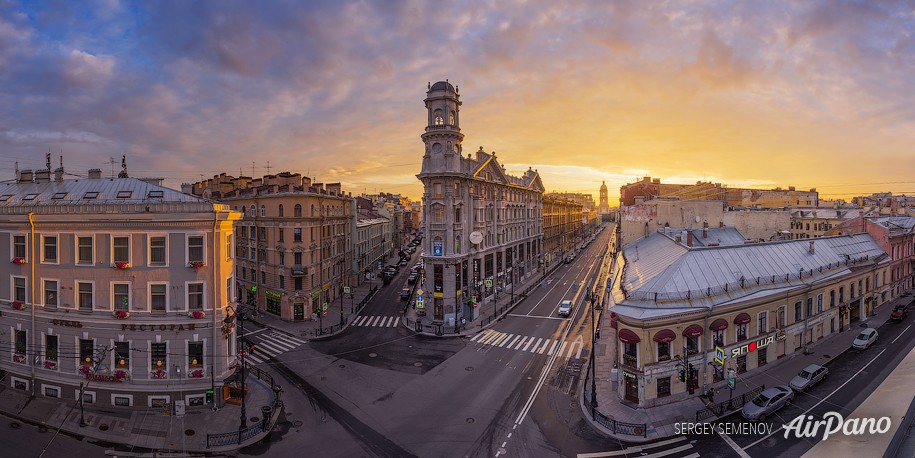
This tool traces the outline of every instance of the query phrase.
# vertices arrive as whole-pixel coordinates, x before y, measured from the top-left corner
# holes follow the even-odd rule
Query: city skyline
[[[109,173],[108,158],[126,154],[132,176],[163,176],[170,187],[223,173],[259,176],[289,170],[334,183],[355,194],[385,191],[419,198],[424,110],[419,100],[430,82],[447,79],[461,89],[465,153],[481,147],[495,153],[510,173],[519,174],[529,166],[538,170],[548,190],[596,194],[604,179],[613,204],[622,185],[643,176],[660,177],[665,183],[720,182],[732,187],[816,187],[823,198],[908,190],[915,163],[904,146],[912,140],[911,123],[912,12],[894,4],[775,3],[766,5],[720,2],[704,5],[579,4],[559,6],[531,1],[515,8],[498,9],[471,5],[324,3],[307,5],[139,4],[112,1],[81,5],[3,4],[0,24],[0,92],[5,102],[0,110],[0,163],[6,170],[43,167],[44,153],[63,154],[68,172],[98,167]]]

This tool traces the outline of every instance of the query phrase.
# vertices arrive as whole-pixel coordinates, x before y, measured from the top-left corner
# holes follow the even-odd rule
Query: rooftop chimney
[[[722,221],[720,221],[719,224],[719,228],[724,228],[725,226],[724,222]]]
[[[33,171],[29,169],[27,170],[23,170],[19,171],[18,178],[18,182],[21,183],[25,183],[32,182],[33,180]]]
[[[58,168],[54,170],[55,178],[55,182],[62,182],[63,180],[64,169],[63,166],[63,158],[61,154],[60,159],[60,164]]]
[[[706,239],[708,238],[708,230],[709,226],[707,221],[704,221],[703,226],[703,238]]]
[[[693,233],[690,229],[690,231],[687,231],[687,247],[692,247],[693,245]]]
[[[815,253],[815,241],[813,240],[812,239],[809,243],[809,254],[814,255]]]
[[[102,175],[101,174],[101,169],[95,168],[93,169],[89,169],[88,172],[88,178],[91,179],[101,179]]]
[[[40,169],[35,171],[34,180],[37,184],[38,183],[50,182],[50,170]]]

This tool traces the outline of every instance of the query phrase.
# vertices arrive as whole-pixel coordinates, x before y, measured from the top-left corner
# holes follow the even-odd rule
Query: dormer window
[[[132,194],[132,191],[128,190],[123,190],[125,191],[118,191],[116,195],[116,197],[120,199],[124,199],[131,198]]]
[[[163,198],[163,191],[159,190],[151,190],[153,191],[149,191],[147,197],[150,198]]]
[[[83,197],[85,199],[97,199],[99,194],[99,192],[89,191],[91,192],[86,192]]]
[[[63,199],[69,194],[66,192],[60,192],[53,194],[52,199],[53,200],[58,200]]]
[[[3,194],[5,195],[0,195],[0,202],[6,202],[11,198],[14,196],[10,194]]]
[[[29,193],[31,194],[27,194],[23,199],[24,200],[34,200],[40,195],[36,193]]]

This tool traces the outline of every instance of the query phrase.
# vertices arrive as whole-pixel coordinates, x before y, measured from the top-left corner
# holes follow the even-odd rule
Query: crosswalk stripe
[[[386,327],[389,319],[389,317],[384,316],[379,320],[378,325],[378,327]]]
[[[249,355],[245,358],[250,362],[252,362],[256,364],[259,364],[264,362],[264,360],[261,360],[261,358],[255,355]]]
[[[526,337],[522,338],[514,348],[514,350],[518,350],[528,339],[528,337],[524,336]]]
[[[478,333],[473,337],[470,340],[474,342],[481,338],[482,337],[489,335],[490,331],[491,330],[487,329]]]
[[[545,338],[544,343],[543,346],[536,352],[539,354],[543,354],[550,345],[552,343],[552,339],[546,339]]]
[[[277,340],[272,339],[270,340],[265,340],[263,341],[268,342],[272,344],[272,345],[281,349],[284,351],[289,351],[295,348],[297,346]]]
[[[390,317],[390,319],[388,323],[387,322],[386,327],[393,327],[395,324],[397,317]]]
[[[692,444],[687,444],[675,448],[664,450],[659,452],[646,455],[641,455],[642,458],[658,458],[681,452],[682,451],[688,450],[692,448]]]
[[[381,321],[382,317],[378,316],[380,317],[375,317],[375,318],[370,325],[374,327],[375,326]]]
[[[567,342],[563,341],[557,351],[557,355],[561,357],[565,348],[566,348],[567,344]]]
[[[533,347],[530,351],[532,352],[536,352],[537,348],[541,345],[540,344],[543,339],[539,337]],[[527,350],[526,347],[525,350]]]
[[[547,354],[549,355],[553,355],[554,351],[555,353],[556,348],[560,342],[559,340],[556,340],[550,349]]]
[[[513,337],[514,337],[516,341],[520,336],[516,336],[513,334],[509,334],[509,337],[504,340],[504,341],[497,346],[502,347],[505,345],[505,344],[509,342],[509,340]],[[509,347],[511,346],[510,344]]]
[[[305,341],[297,338],[281,334],[273,334],[275,337],[274,341],[275,339],[282,342],[291,344],[295,346],[302,345],[306,343]]]
[[[400,322],[400,318],[398,317],[393,317],[390,327],[396,327]]]
[[[500,343],[504,344],[504,342],[503,341],[508,339],[512,336],[510,334],[502,333],[501,332],[499,337],[493,341],[489,342],[489,345],[491,345],[495,346]]]
[[[285,350],[281,348],[274,346],[271,342],[261,341],[256,348],[261,349],[266,348],[268,351],[265,353],[272,355],[270,356],[275,356],[281,353],[285,352]]]
[[[532,337],[530,339],[524,347],[522,351],[527,351],[528,349],[534,341],[535,339],[536,338]]]
[[[514,337],[516,339],[511,341],[513,342],[507,345],[509,346],[505,348],[511,348],[521,337],[522,336],[518,335]],[[502,346],[500,345],[499,345],[500,347]],[[508,340],[507,338],[506,340]]]
[[[495,331],[485,338],[481,340],[481,343],[485,345],[489,345],[493,343],[500,337],[505,334],[497,331]]]
[[[363,316],[359,316],[354,322],[354,326],[362,326],[362,322],[368,317]]]

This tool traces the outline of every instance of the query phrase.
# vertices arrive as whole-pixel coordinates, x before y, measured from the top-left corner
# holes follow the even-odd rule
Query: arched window
[[[300,218],[301,216],[302,218],[302,208],[300,204],[296,204],[294,207],[294,217]]]
[[[278,209],[278,215],[279,217],[283,217],[284,215],[284,208],[282,204],[279,204]]]
[[[260,208],[260,216],[262,217],[266,217],[266,209],[265,205],[262,205]]]
[[[249,215],[253,217],[256,216],[256,207],[253,205],[250,206]]]
[[[449,121],[449,125],[455,125],[455,112],[453,111],[450,112]]]
[[[310,212],[310,216],[314,217],[315,215],[315,207],[313,203],[311,206]]]
[[[438,109],[436,109],[433,114],[434,118],[434,125],[440,126],[444,124],[443,114],[442,110]]]
[[[455,241],[455,249],[454,247],[455,253],[460,253],[461,251],[461,238],[460,236],[456,236]]]

